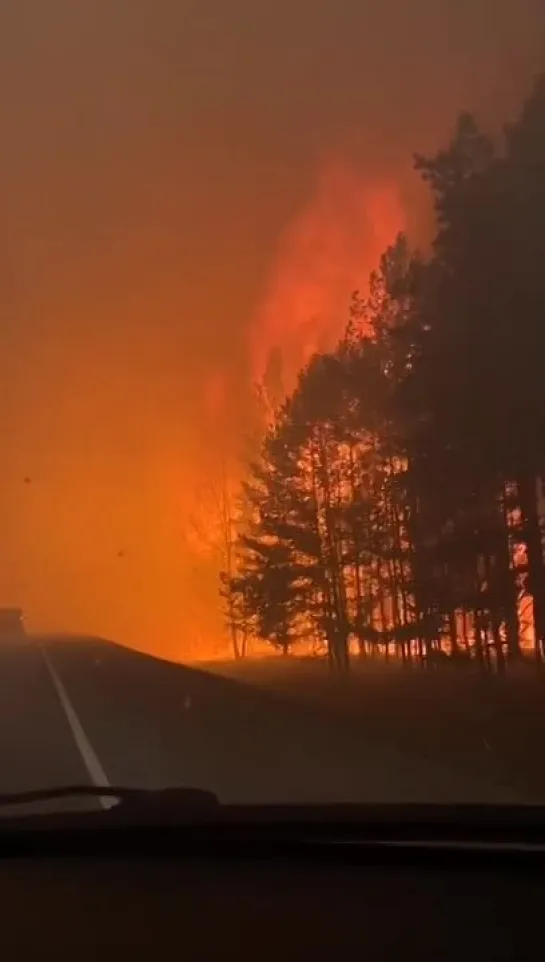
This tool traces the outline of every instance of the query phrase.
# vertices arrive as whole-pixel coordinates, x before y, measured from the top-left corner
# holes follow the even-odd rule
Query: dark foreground
[[[393,747],[370,725],[364,730],[343,718],[253,686],[163,661],[96,639],[29,639],[0,646],[0,791],[5,792],[96,781],[105,776],[109,783],[152,788],[187,784],[212,790],[225,802],[422,801],[520,801],[521,795],[489,777],[458,772]]]
[[[525,798],[545,800],[545,767],[541,764],[545,739],[545,669],[530,657],[509,666],[505,675],[481,671],[474,665],[460,670],[448,664],[431,671],[416,665],[405,667],[399,662],[385,663],[375,659],[353,660],[350,675],[339,684],[331,679],[325,663],[318,659],[300,658],[272,658],[216,663],[209,668],[226,676],[282,693],[294,699],[319,706],[320,710],[344,718],[362,733],[372,732],[403,753],[415,754],[434,763],[445,763],[496,784],[510,785]]]

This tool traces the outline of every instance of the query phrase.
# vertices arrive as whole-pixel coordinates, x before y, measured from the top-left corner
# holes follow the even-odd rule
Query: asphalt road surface
[[[0,645],[0,789],[2,793],[75,784],[102,783],[150,788],[186,785],[214,790],[223,802],[266,802],[383,801],[485,802],[520,801],[508,789],[436,767],[400,753],[380,743],[371,731],[364,740],[346,721],[331,718],[284,698],[240,683],[161,660],[97,639],[29,639]]]

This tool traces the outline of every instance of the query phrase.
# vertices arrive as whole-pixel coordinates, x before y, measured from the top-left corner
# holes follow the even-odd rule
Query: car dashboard
[[[142,958],[175,957],[191,959],[238,958],[260,962],[282,958],[392,960],[515,960],[532,959],[541,934],[541,909],[544,894],[542,854],[481,849],[462,852],[456,847],[343,845],[248,845],[172,846],[158,854],[125,840],[121,850],[112,834],[111,845],[96,845],[87,837],[84,848],[68,844],[56,848],[51,838],[48,851],[9,853],[0,863],[0,896],[3,913],[2,941],[8,958],[52,957],[86,959],[136,952]]]

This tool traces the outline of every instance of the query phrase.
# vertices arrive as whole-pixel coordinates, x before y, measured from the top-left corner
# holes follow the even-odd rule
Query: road
[[[240,683],[145,655],[98,639],[26,639],[21,642],[0,645],[0,793],[105,780],[111,784],[154,788],[186,784],[211,789],[225,802],[392,801],[520,801],[506,789],[411,758],[381,744],[371,731],[364,740],[344,720],[328,718],[292,701]]]

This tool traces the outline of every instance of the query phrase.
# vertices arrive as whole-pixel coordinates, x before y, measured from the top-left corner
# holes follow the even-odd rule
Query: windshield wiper
[[[158,853],[168,857],[322,858],[334,864],[406,864],[441,864],[445,857],[473,865],[491,865],[494,857],[501,866],[506,859],[542,859],[545,848],[545,808],[540,806],[403,805],[311,804],[222,804],[211,791],[188,787],[151,789],[117,786],[75,785],[0,795],[0,858],[24,856],[156,857]],[[113,799],[113,806],[64,810],[54,807],[54,801],[75,798]],[[33,803],[52,804],[44,811],[31,810]]]
[[[111,799],[114,810],[122,806],[124,811],[129,807],[159,807],[162,811],[171,809],[181,814],[196,812],[210,814],[219,807],[219,800],[213,792],[191,787],[180,787],[156,789],[135,788],[123,786],[77,785],[64,786],[11,793],[0,793],[0,808],[22,806],[68,798],[86,798]]]
[[[509,805],[479,804],[387,803],[323,803],[267,804],[221,803],[212,790],[181,786],[161,788],[74,784],[62,786],[0,794],[0,824],[11,821],[11,813],[2,819],[2,809],[29,808],[32,815],[32,805],[74,798],[84,798],[110,801],[99,815],[151,817],[164,814],[184,819],[193,815],[228,829],[243,829],[258,833],[274,829],[294,837],[330,835],[371,840],[421,841],[516,841],[545,842],[545,806],[534,804]],[[59,810],[52,806],[38,812],[40,816],[59,815],[68,816],[89,814],[89,809]]]
[[[201,829],[218,837],[260,842],[264,840],[285,842],[374,844],[378,843],[489,844],[545,846],[545,805],[406,804],[224,804],[212,791],[191,787],[146,788],[76,784],[58,787],[0,794],[0,834],[21,827],[69,827],[118,828],[125,825],[187,827],[196,832]],[[97,807],[59,808],[46,804],[72,798],[97,799]]]

